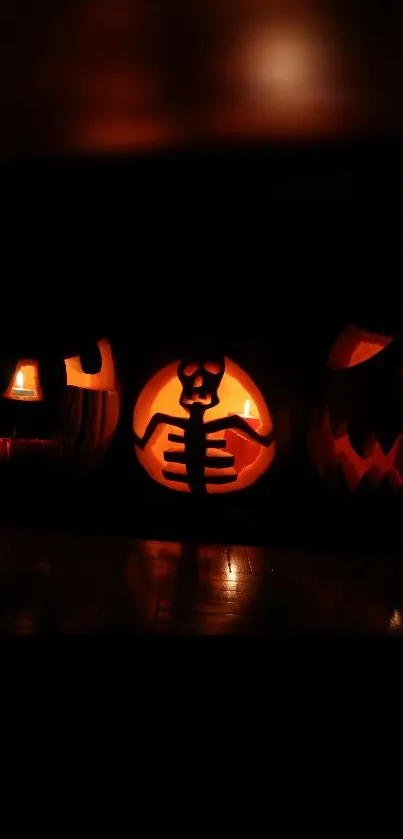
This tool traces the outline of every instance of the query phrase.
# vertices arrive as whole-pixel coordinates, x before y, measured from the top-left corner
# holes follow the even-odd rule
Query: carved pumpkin
[[[377,334],[351,325],[339,335],[331,350],[328,360],[328,368],[319,405],[315,411],[308,437],[308,447],[311,459],[319,475],[329,483],[354,491],[361,487],[400,489],[403,484],[403,345],[401,340],[389,335]]]
[[[63,354],[60,349],[51,346],[36,352],[38,345],[31,341],[17,350],[2,354],[0,361],[0,463],[1,467],[12,467],[12,471],[22,468],[26,471],[38,460],[40,467],[61,464],[86,470],[94,465],[108,447],[117,425],[120,407],[120,397],[117,387],[115,365],[109,340],[80,341],[79,352]]]
[[[251,486],[271,466],[276,450],[276,440],[271,413],[261,392],[249,376],[238,364],[221,355],[212,356],[196,354],[185,359],[169,363],[152,376],[143,388],[135,405],[133,417],[133,428],[136,457],[151,478],[169,489],[201,495],[233,492]]]

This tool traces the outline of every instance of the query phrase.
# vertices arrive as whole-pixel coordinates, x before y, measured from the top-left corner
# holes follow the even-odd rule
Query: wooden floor
[[[4,636],[132,633],[199,635],[258,634],[290,638],[311,635],[400,635],[403,631],[403,562],[397,558],[363,555],[317,554],[310,552],[270,550],[238,546],[196,545],[25,531],[0,532],[0,634]]]

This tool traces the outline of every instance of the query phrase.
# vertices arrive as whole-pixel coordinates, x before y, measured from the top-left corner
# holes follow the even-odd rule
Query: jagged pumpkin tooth
[[[397,440],[402,430],[402,425],[401,421],[397,422],[391,418],[390,421],[377,422],[374,429],[375,436],[384,454],[387,455],[393,447]]]
[[[367,457],[367,449],[368,443],[372,438],[371,430],[366,423],[363,422],[361,417],[350,419],[347,425],[347,430],[350,443],[355,452],[362,458]]]

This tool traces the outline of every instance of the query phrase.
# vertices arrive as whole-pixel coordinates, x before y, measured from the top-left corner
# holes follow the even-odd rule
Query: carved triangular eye
[[[83,348],[80,356],[71,357],[64,359],[67,375],[67,385],[92,390],[114,390],[116,387],[116,378],[113,358],[110,345],[106,339],[102,339],[96,346],[88,343],[87,347]]]
[[[94,341],[94,344],[89,345],[81,352],[80,357],[81,365],[83,372],[90,375],[94,375],[100,372],[102,367],[102,356],[98,346]]]
[[[333,370],[339,370],[344,369],[358,365],[370,359],[380,352],[392,342],[395,338],[373,333],[356,328],[358,327],[349,326],[338,336],[332,347],[328,360],[328,367]]]

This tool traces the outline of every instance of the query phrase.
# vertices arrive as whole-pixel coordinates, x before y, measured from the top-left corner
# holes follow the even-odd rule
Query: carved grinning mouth
[[[333,436],[337,440],[347,435],[351,446],[357,454],[364,459],[373,453],[373,447],[378,445],[385,456],[389,454],[402,433],[403,423],[400,413],[393,415],[390,420],[375,420],[372,424],[364,419],[343,419],[334,410],[327,408],[325,414],[325,425],[329,425]]]
[[[357,452],[349,435],[346,422],[340,423],[336,430],[330,420],[329,409],[327,409],[321,422],[316,428],[316,440],[320,440],[319,469],[322,474],[329,468],[342,469],[346,482],[351,489],[356,489],[365,475],[375,485],[386,479],[394,488],[403,486],[403,433],[398,434],[393,444],[386,452],[374,433],[367,435],[364,442],[362,455]]]

